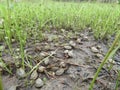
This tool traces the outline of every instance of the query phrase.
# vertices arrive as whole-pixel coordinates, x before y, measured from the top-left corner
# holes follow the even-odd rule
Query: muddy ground
[[[58,31],[59,30],[46,31],[44,34],[45,38],[44,40],[40,42],[39,40],[36,41],[33,39],[28,40],[25,48],[26,58],[27,56],[26,62],[30,62],[34,66],[38,64],[41,60],[43,60],[35,71],[31,72],[33,73],[31,74],[24,78],[24,77],[20,76],[17,72],[21,67],[17,61],[10,56],[7,52],[3,52],[2,59],[3,57],[4,62],[6,62],[11,69],[13,73],[14,74],[10,75],[7,72],[3,71],[2,76],[3,80],[4,90],[88,90],[89,85],[96,71],[103,59],[111,44],[114,39],[112,36],[103,40],[95,40],[94,35],[93,37],[93,33],[89,28],[79,32],[69,31],[62,29]],[[115,88],[117,76],[117,70],[120,69],[120,51],[119,49],[113,59],[114,60],[113,64],[113,68],[110,70],[108,69],[111,62],[111,60],[103,67],[101,72],[100,72],[98,77],[95,83],[94,90],[114,90]],[[16,54],[18,54],[19,57],[19,49],[17,49],[19,45],[15,42],[13,42],[13,46]],[[30,67],[26,66],[26,70],[25,73],[29,72],[30,71]],[[19,61],[21,60],[18,56],[17,58]],[[38,68],[43,66],[42,70]],[[17,67],[14,65],[18,63]]]

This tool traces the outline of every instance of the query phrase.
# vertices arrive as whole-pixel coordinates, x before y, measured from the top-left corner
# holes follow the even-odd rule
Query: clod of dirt
[[[38,72],[42,72],[40,73],[44,72],[45,68],[44,66],[40,66],[38,69]]]
[[[95,47],[91,47],[91,51],[95,53],[98,53],[100,51]]]
[[[38,76],[38,74],[36,70],[34,71],[33,71],[30,77],[30,79],[35,80]]]
[[[44,84],[44,83],[41,78],[38,78],[35,82],[35,87],[38,88],[42,87]]]
[[[72,47],[67,45],[63,47],[66,49],[69,50],[73,49],[72,48]]]
[[[19,68],[18,70],[17,68],[16,74],[18,77],[23,78],[25,77],[25,73],[26,74],[24,69],[23,68]]]
[[[62,68],[59,69],[54,73],[59,76],[63,74],[64,73],[64,69]]]

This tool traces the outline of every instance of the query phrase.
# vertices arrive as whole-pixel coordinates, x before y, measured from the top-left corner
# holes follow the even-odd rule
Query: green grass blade
[[[106,62],[110,57],[113,57],[111,55],[113,54],[111,54],[114,49],[119,42],[120,38],[120,31],[118,31],[118,34],[117,34],[115,39],[111,47],[107,53],[105,57],[97,70],[97,72],[96,72],[94,77],[90,85],[89,90],[93,90],[93,88],[95,81],[97,78],[99,73]],[[114,51],[114,53],[115,53],[115,52]]]

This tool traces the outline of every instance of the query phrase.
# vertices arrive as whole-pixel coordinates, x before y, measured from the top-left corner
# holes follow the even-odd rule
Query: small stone
[[[96,48],[101,49],[101,46],[99,45],[96,46],[98,47]]]
[[[103,56],[103,55],[99,53],[95,55],[97,56],[96,57],[100,58],[101,60]]]
[[[92,30],[91,26],[90,28],[89,26],[88,30]]]
[[[55,76],[55,72],[51,71],[48,71],[49,75],[54,77]]]
[[[58,69],[55,74],[58,75],[58,76],[63,74],[64,73],[64,69],[62,68],[60,69]]]
[[[76,77],[74,73],[70,74],[69,73],[69,77],[72,79],[75,79]]]
[[[44,64],[47,65],[48,65],[50,60],[48,59],[50,58],[46,58],[44,61]]]
[[[82,37],[85,35],[82,33],[79,35]]]
[[[91,51],[95,53],[98,53],[100,51],[95,47],[91,47]]]
[[[4,51],[5,50],[5,46],[0,46],[0,51]]]
[[[19,56],[14,56],[15,59],[19,59],[21,57]]]
[[[77,44],[73,41],[70,41],[69,44],[73,47],[77,46],[75,45]]]
[[[21,50],[18,48],[15,50],[18,52]]]
[[[53,55],[56,55],[56,52],[55,51],[51,51],[52,56]]]
[[[51,47],[48,45],[47,44],[44,48],[45,50],[49,50]]]
[[[16,42],[15,41],[15,39],[12,39],[12,43]]]
[[[51,67],[52,72],[53,71],[56,71],[60,68],[55,66],[53,67]]]
[[[44,72],[45,68],[44,66],[40,66],[38,69],[38,72],[42,72],[40,73]]]
[[[60,62],[60,67],[66,68],[64,67],[66,67],[66,64],[64,62]]]
[[[16,73],[18,77],[23,78],[25,77],[25,70],[23,68],[19,68],[19,70],[18,68]]]
[[[69,54],[67,53],[70,51],[66,50],[64,52],[65,54]]]
[[[4,68],[5,66],[6,65],[2,62],[0,62],[0,67]]]
[[[82,39],[82,41],[88,41],[89,40],[87,36],[84,36]]]
[[[36,46],[35,49],[36,53],[38,51],[41,51],[41,47],[40,46]]]
[[[68,52],[68,56],[71,57],[73,57],[74,56],[73,51],[74,50],[72,50]]]
[[[45,52],[42,52],[41,51],[40,56],[45,57],[49,54]]]
[[[80,38],[79,37],[76,41],[77,43],[81,44],[82,43]]]
[[[113,64],[116,64],[114,60],[112,59],[108,59],[108,63],[109,62]]]
[[[30,77],[30,79],[35,80],[38,76],[38,74],[36,70],[34,71],[33,71]]]
[[[10,37],[5,37],[6,40],[10,39],[8,38]]]
[[[65,30],[65,29],[61,29],[61,30],[64,34]]]
[[[44,83],[41,78],[38,78],[35,82],[35,87],[38,88],[42,87],[44,84]]]
[[[55,35],[48,34],[48,41],[51,42],[54,40],[58,39],[58,37],[59,36]]]
[[[70,50],[73,48],[70,46],[64,46],[65,49]]]
[[[82,71],[82,68],[80,67],[75,68],[77,69],[77,73],[78,72]]]
[[[15,86],[11,86],[8,90],[16,90],[16,84]]]

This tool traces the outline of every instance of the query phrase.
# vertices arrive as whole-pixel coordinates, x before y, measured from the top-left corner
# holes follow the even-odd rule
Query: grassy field
[[[120,30],[120,5],[114,3],[114,4],[93,3],[89,3],[81,2],[83,3],[67,2],[57,2],[42,0],[38,2],[37,1],[25,2],[11,2],[7,0],[7,2],[1,2],[0,5],[0,40],[5,42],[7,45],[10,51],[9,51],[12,56],[13,52],[11,43],[14,38],[19,44],[20,48],[20,53],[22,60],[21,66],[22,65],[24,69],[25,67],[24,63],[25,64],[24,60],[25,56],[24,51],[24,47],[26,43],[27,40],[30,39],[34,38],[34,40],[41,40],[44,38],[43,33],[46,31],[50,31],[50,30],[55,28],[58,30],[64,29],[69,31],[73,30],[78,31],[84,30],[86,28],[90,28],[92,29],[94,33],[94,37],[97,39],[103,39],[110,36],[111,35],[116,34],[116,32]],[[116,44],[116,43],[120,36],[118,35],[116,41],[113,46],[108,53],[105,61],[108,59],[109,55]],[[5,69],[10,73],[11,73],[7,68]]]
[[[66,28],[68,29],[81,30],[87,27],[91,27],[94,32],[94,36],[97,38],[101,38],[101,39],[108,35],[110,35],[114,33],[118,30],[119,30],[120,18],[120,6],[116,4],[108,4],[90,3],[76,3],[54,2],[51,1],[47,2],[43,1],[38,3],[32,2],[28,2],[12,3],[8,6],[9,8],[9,13],[8,10],[5,4],[1,4],[0,6],[1,12],[0,16],[1,18],[5,18],[4,22],[7,24],[6,21],[8,20],[10,23],[10,32],[12,37],[16,38],[17,33],[21,33],[18,31],[21,31],[27,33],[23,36],[27,37],[26,34],[29,35],[33,33],[33,34],[35,37],[37,36],[35,32],[40,32],[44,30],[49,30],[49,27]],[[19,28],[20,30],[17,29]]]

